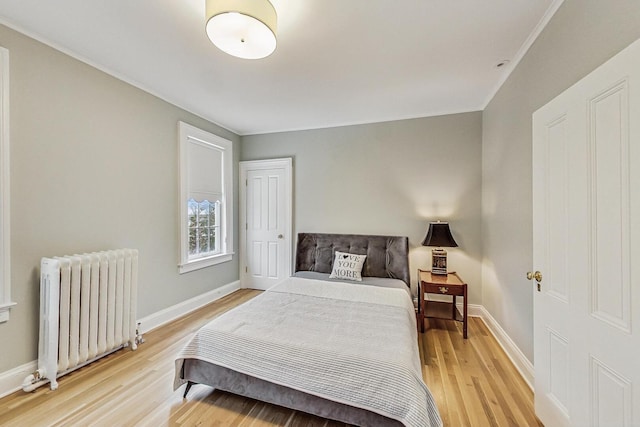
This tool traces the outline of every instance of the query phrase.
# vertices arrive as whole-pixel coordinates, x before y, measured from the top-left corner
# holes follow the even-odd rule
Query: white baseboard
[[[513,341],[486,309],[482,305],[474,306],[474,311],[477,311],[477,317],[481,317],[484,322],[487,326],[516,368],[520,373],[531,390],[533,390],[534,378],[534,366],[526,357]],[[469,305],[469,315],[472,316],[471,305]]]
[[[199,308],[236,291],[240,289],[240,281],[233,282],[167,308],[138,320],[140,324],[140,332],[145,333],[187,314]]]
[[[0,374],[0,398],[8,395],[21,389],[23,381],[26,377],[37,369],[37,360],[35,360]]]
[[[534,376],[534,366],[524,355],[518,347],[486,309],[482,305],[472,304],[468,304],[468,316],[473,317],[480,317],[483,321],[516,368],[520,373],[529,387],[533,390]],[[457,307],[462,314],[463,308],[462,303],[456,303]]]
[[[483,312],[484,308],[482,305],[474,304],[468,304],[468,316],[471,317],[483,317]],[[461,303],[457,303],[456,305],[460,313],[464,312],[463,311],[463,304]]]
[[[240,289],[240,282],[236,281],[205,293],[162,310],[146,317],[139,319],[141,333],[145,333],[169,322]],[[24,379],[38,368],[37,359],[10,370],[0,373],[0,398],[17,391],[21,389]]]

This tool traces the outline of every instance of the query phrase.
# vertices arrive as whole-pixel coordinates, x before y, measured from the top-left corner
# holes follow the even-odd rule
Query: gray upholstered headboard
[[[295,271],[314,271],[322,273],[331,273],[335,250],[356,254],[367,255],[362,272],[362,276],[392,278],[402,280],[410,287],[410,277],[408,261],[408,237],[394,236],[351,235],[345,234],[308,233],[299,233],[297,244]]]

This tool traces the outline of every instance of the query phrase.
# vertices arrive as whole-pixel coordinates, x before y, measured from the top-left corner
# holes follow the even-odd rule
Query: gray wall
[[[242,137],[241,160],[292,157],[294,166],[294,232],[328,232],[366,234],[403,235],[410,237],[410,266],[414,285],[417,268],[430,268],[430,248],[419,246],[427,231],[429,220],[450,220],[453,234],[461,248],[449,249],[449,264],[470,284],[470,303],[481,303],[481,239],[480,234],[481,214],[481,112],[353,126]]]
[[[0,324],[0,341],[3,345],[0,360],[0,373],[37,358],[39,298],[38,266],[41,257],[125,247],[139,248],[139,318],[238,279],[238,260],[184,275],[177,273],[179,258],[178,154],[177,121],[184,121],[234,141],[235,165],[239,154],[239,137],[161,100],[14,31],[0,26],[0,45],[10,49],[11,203],[12,299],[19,304],[12,310],[9,322]]]
[[[483,112],[483,221],[482,225],[484,258],[482,300],[485,307],[500,324],[529,360],[533,361],[533,285],[525,279],[525,272],[532,269],[532,198],[532,113],[640,36],[640,2],[636,0],[566,0],[498,93]]]

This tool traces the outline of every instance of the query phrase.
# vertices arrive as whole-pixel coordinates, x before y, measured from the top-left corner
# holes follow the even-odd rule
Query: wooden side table
[[[467,304],[467,284],[455,273],[450,273],[446,275],[433,274],[429,271],[418,270],[419,284],[419,302],[420,332],[424,332],[424,318],[434,318],[454,320],[459,321],[463,323],[463,338],[467,340],[467,321],[468,317]],[[452,296],[452,302],[428,301],[425,299],[425,295],[430,293],[435,294]],[[463,313],[460,313],[456,305],[456,299],[457,295],[463,297]]]

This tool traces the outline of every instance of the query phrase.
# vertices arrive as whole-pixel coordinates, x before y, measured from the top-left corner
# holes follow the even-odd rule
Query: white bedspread
[[[179,377],[184,359],[195,358],[274,383],[327,399],[368,410],[402,422],[405,426],[442,426],[433,398],[422,380],[418,349],[414,309],[411,300],[403,290],[382,288],[297,278],[290,278],[253,299],[215,319],[201,329],[183,350],[176,361],[175,389],[184,383]]]

